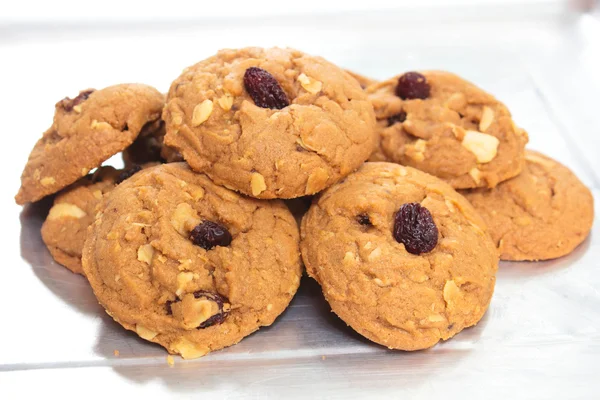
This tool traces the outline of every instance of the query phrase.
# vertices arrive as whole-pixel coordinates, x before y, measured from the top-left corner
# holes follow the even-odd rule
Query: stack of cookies
[[[225,50],[184,70],[165,96],[152,87],[127,83],[98,90],[87,90],[57,103],[53,124],[36,144],[23,171],[17,204],[26,204],[57,193],[42,229],[42,239],[57,262],[87,278],[99,302],[118,324],[184,358],[195,358],[236,343],[262,326],[270,325],[284,311],[298,289],[304,265],[309,276],[318,281],[333,311],[360,334],[389,348],[407,350],[426,349],[477,323],[488,308],[494,289],[498,259],[537,260],[562,256],[573,250],[589,233],[593,217],[592,195],[568,169],[541,154],[524,150],[528,135],[514,124],[506,107],[486,92],[454,75],[443,72],[409,72],[381,83],[341,69],[323,59],[288,48]],[[101,164],[121,151],[125,166],[122,171]]]

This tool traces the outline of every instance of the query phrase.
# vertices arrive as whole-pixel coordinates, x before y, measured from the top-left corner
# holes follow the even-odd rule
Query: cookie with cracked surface
[[[216,55],[188,68],[172,83],[163,115],[167,128],[165,143],[177,149],[194,170],[207,174],[218,184],[257,198],[293,198],[316,193],[338,181],[356,169],[368,158],[375,144],[375,121],[372,107],[356,80],[334,65],[319,57],[313,57],[292,49],[277,49],[246,48],[238,50],[222,50]]]
[[[526,132],[515,125],[507,108],[492,96],[476,86],[451,73],[439,71],[410,72],[370,86],[366,90],[375,109],[380,137],[380,152],[376,152],[371,159],[388,161],[410,166],[432,174],[446,181],[456,188],[494,187],[500,182],[515,176],[521,171],[524,161],[524,147],[528,140]]]
[[[161,344],[170,352],[180,354],[185,358],[194,358],[236,343],[262,326],[270,325],[285,309],[298,288],[301,274],[298,227],[287,207],[280,201],[263,201],[251,199],[215,184],[205,175],[192,172],[185,163],[170,163],[142,171],[117,187],[103,199],[102,210],[89,232],[83,251],[83,269],[99,301],[111,316],[125,328],[134,331],[144,339]]]
[[[415,350],[431,347],[441,340],[447,340],[465,328],[477,324],[487,309],[493,293],[498,262],[497,252],[483,222],[471,205],[446,183],[435,177],[412,168],[390,163],[369,163],[344,180],[323,192],[302,220],[301,237],[302,255],[308,274],[318,281],[333,311],[357,332],[371,340],[392,349]]]
[[[560,257],[570,253],[583,242],[590,232],[594,217],[593,198],[589,189],[566,167],[554,160],[538,152],[527,150],[525,155],[526,163],[522,173],[516,177],[501,183],[496,188],[489,190],[478,189],[463,192],[464,196],[469,200],[488,225],[491,235],[497,246],[502,260],[545,260]]]
[[[129,178],[142,169],[157,165],[156,163],[148,163],[141,166],[137,165],[123,170],[117,170],[109,166],[101,167],[92,174],[90,174],[64,189],[55,198],[52,207],[41,228],[42,239],[55,261],[64,266],[75,273],[83,274],[81,263],[82,251],[87,234],[87,229],[94,221],[98,206],[104,195],[112,190],[116,185]]]
[[[53,124],[36,143],[21,176],[21,186],[15,198],[18,205],[36,201],[46,196],[55,193],[86,175],[91,170],[100,166],[102,162],[129,146],[147,123],[151,123],[160,118],[164,102],[163,95],[152,87],[140,84],[120,84],[96,91],[92,89],[81,92],[75,99],[65,98],[56,104]]]

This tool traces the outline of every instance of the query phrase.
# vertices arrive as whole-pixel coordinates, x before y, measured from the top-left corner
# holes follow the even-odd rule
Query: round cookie
[[[136,165],[129,169],[117,170],[109,166],[102,167],[61,191],[55,198],[52,207],[41,228],[42,239],[55,261],[64,266],[75,273],[83,274],[81,262],[82,251],[87,234],[87,229],[94,221],[98,206],[104,195],[112,190],[115,186],[136,173],[143,168],[147,168],[156,165],[156,163],[149,163],[142,166]]]
[[[375,153],[371,160],[385,160],[413,167],[434,175],[448,182],[455,188],[494,187],[500,182],[515,176],[521,171],[524,160],[524,147],[528,140],[527,134],[515,125],[507,108],[495,98],[474,85],[451,73],[439,71],[423,71],[407,73],[370,86],[366,90],[375,109],[380,136],[380,151]]]
[[[487,310],[493,293],[498,262],[497,252],[483,222],[471,205],[445,182],[418,170],[390,163],[368,162],[342,182],[324,191],[303,218],[301,232],[302,257],[309,275],[318,281],[333,311],[357,332],[371,340],[392,349],[415,350],[427,348],[452,337],[463,329],[476,324]]]
[[[569,169],[552,159],[535,151],[527,150],[525,155],[526,163],[521,174],[514,178],[499,184],[496,188],[489,190],[478,189],[463,192],[464,196],[468,199],[486,222],[492,237],[498,248],[501,260],[545,260],[560,257],[570,253],[589,235],[593,221],[594,215],[592,194]]]
[[[97,298],[111,316],[125,328],[136,332],[144,339],[161,344],[170,352],[180,354],[185,358],[194,358],[236,343],[260,327],[270,325],[286,308],[299,286],[301,271],[298,228],[292,215],[282,201],[262,201],[250,199],[215,184],[204,175],[195,173],[184,163],[170,163],[141,171],[113,190],[103,201],[100,213],[90,231],[83,251],[83,268]]]
[[[257,198],[293,198],[316,193],[338,181],[359,167],[371,153],[376,141],[373,109],[356,80],[334,65],[319,57],[313,57],[292,49],[278,49],[245,48],[238,50],[222,50],[216,55],[188,68],[172,83],[163,115],[167,128],[165,143],[179,151],[194,170],[206,173],[218,184]]]
[[[163,95],[150,86],[138,84],[120,84],[96,91],[92,89],[83,91],[74,99],[65,98],[56,104],[53,124],[36,143],[30,155],[21,177],[21,186],[15,200],[19,204],[36,201],[73,183],[113,155],[123,150],[133,142],[146,123],[155,121],[160,118],[164,102]]]

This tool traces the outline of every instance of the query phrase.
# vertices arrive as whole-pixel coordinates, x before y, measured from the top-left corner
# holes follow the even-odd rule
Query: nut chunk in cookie
[[[118,186],[103,199],[98,216],[88,234],[83,253],[83,269],[99,301],[117,322],[145,339],[162,345],[170,352],[186,358],[195,358],[236,343],[262,326],[268,326],[283,312],[297,291],[301,275],[298,226],[287,208],[280,200],[262,201],[248,198],[213,183],[207,176],[193,172],[185,163],[171,163],[140,171]]]
[[[464,196],[468,199],[485,221],[489,228],[491,236],[497,245],[502,260],[545,260],[563,256],[571,252],[586,239],[591,229],[594,217],[594,204],[591,192],[569,169],[551,158],[537,152],[528,150],[525,155],[526,163],[522,173],[516,177],[501,183],[496,188],[489,190],[477,189],[463,192]]]
[[[194,170],[205,173],[218,184],[257,198],[294,198],[319,192],[356,170],[370,155],[376,142],[374,113],[365,93],[356,80],[339,68],[320,57],[313,57],[292,49],[278,49],[245,48],[238,50],[223,50],[216,55],[188,68],[172,83],[163,115],[166,125],[165,143],[180,152]]]
[[[451,73],[439,71],[410,72],[370,86],[366,89],[376,113],[380,144],[371,159],[379,161],[389,161],[416,168],[436,176],[448,182],[455,188],[494,187],[500,182],[515,176],[521,171],[524,161],[524,147],[528,140],[527,134],[515,125],[507,108],[495,98],[474,85]]]
[[[163,95],[152,87],[139,84],[120,84],[100,90],[83,90],[75,99],[65,98],[56,104],[53,124],[38,141],[31,152],[21,177],[21,186],[15,199],[18,204],[37,201],[46,196],[55,193],[86,175],[91,170],[100,166],[102,162],[131,145],[146,124],[152,123],[160,118],[164,102]]]
[[[320,194],[302,221],[301,234],[302,255],[308,274],[320,284],[326,299],[335,313],[356,331],[370,340],[392,349],[411,350],[425,349],[452,337],[465,328],[477,324],[487,310],[494,290],[498,259],[497,252],[483,222],[468,201],[440,179],[412,168],[390,163],[365,163],[357,172]]]

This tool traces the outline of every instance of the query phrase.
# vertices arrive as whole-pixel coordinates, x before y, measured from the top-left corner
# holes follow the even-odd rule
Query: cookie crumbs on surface
[[[174,366],[175,363],[174,360],[173,356],[169,355],[167,357],[167,364],[170,366]]]
[[[326,356],[324,355],[320,358],[323,360],[327,359],[326,358]]]
[[[120,354],[119,350],[117,350],[115,349],[113,353],[114,355],[118,357]]]

